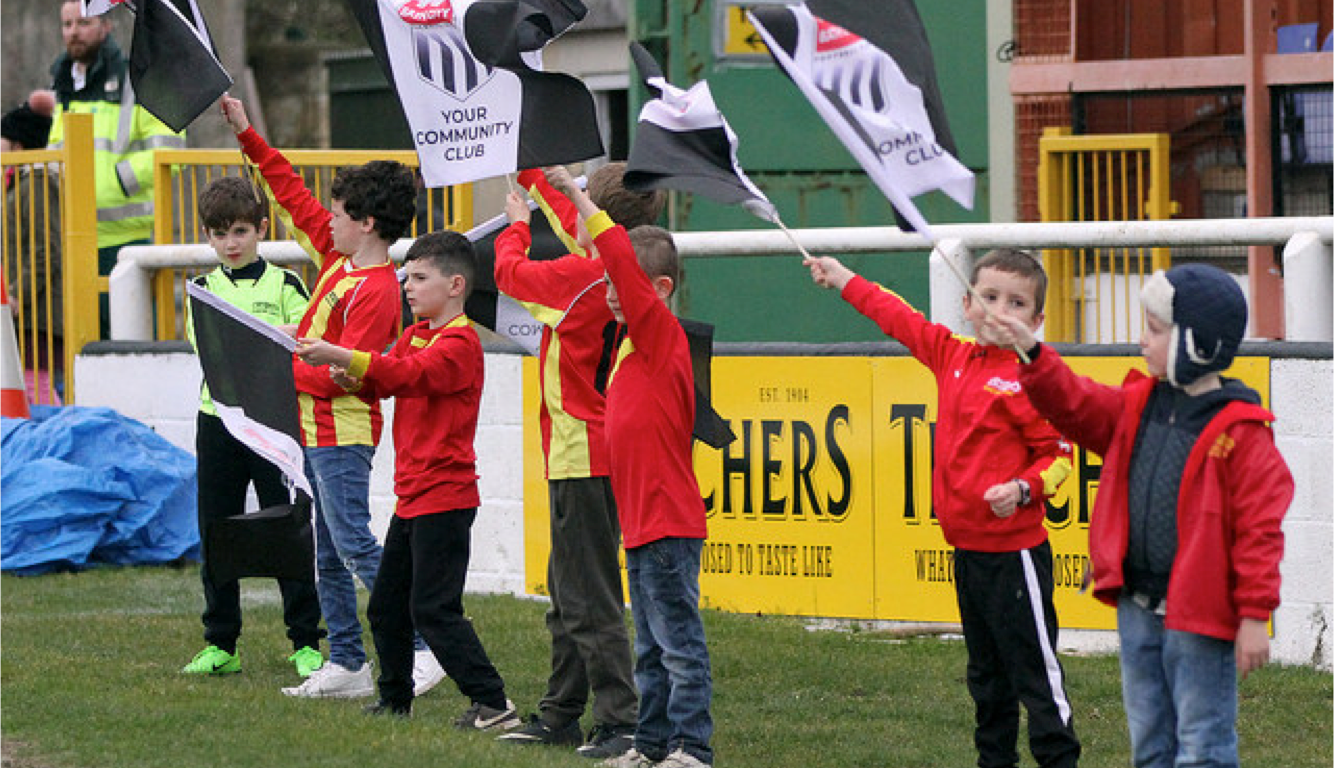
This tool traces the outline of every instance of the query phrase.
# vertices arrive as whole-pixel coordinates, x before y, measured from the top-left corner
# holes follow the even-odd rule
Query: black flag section
[[[202,13],[195,0],[136,0],[127,4],[135,13],[134,32],[129,61],[129,75],[138,103],[174,131],[184,130],[194,119],[212,106],[234,82],[217,58]]]
[[[214,579],[220,584],[245,577],[269,577],[282,579],[309,580],[314,572],[314,544],[310,501],[304,498],[297,503],[271,507],[252,513],[215,520],[207,526],[203,543],[206,561]]]
[[[587,8],[577,0],[491,0],[470,6],[465,17],[464,31],[471,53],[482,63],[507,69],[527,69],[529,65],[523,61],[523,54],[538,51],[587,15]]]
[[[686,334],[690,352],[695,389],[695,416],[692,436],[711,447],[719,450],[734,441],[736,437],[728,422],[715,411],[711,402],[711,365],[714,327],[710,324],[678,317],[679,322]]]

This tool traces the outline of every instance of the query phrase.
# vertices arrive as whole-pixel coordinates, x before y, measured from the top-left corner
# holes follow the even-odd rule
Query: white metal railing
[[[1038,249],[1253,245],[1284,245],[1286,338],[1296,341],[1334,341],[1334,216],[1243,219],[1046,223],[959,224],[934,226],[935,243],[916,233],[906,233],[894,227],[817,228],[793,230],[793,235],[809,252],[825,254],[870,253],[932,250],[930,272],[932,319],[956,330],[965,330],[961,306],[965,289],[943,259],[949,258],[960,271],[967,275],[973,252],[998,247]],[[211,248],[202,244],[123,247],[110,279],[111,338],[117,340],[149,340],[153,339],[151,277],[156,270],[207,266],[217,263]],[[746,230],[742,231],[674,233],[675,242],[683,258],[769,256],[796,252],[784,233],[777,230]],[[274,264],[294,264],[308,258],[295,242],[264,242],[259,252]],[[410,243],[404,239],[391,248],[391,256],[400,261]]]

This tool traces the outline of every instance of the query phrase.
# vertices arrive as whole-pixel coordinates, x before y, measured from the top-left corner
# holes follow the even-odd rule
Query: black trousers
[[[386,535],[381,561],[367,610],[381,669],[378,681],[380,701],[396,705],[407,704],[413,699],[414,626],[460,691],[473,702],[502,709],[506,701],[503,680],[491,662],[469,619],[464,614],[462,600],[470,556],[470,534],[477,510],[462,509],[408,518],[393,516]]]
[[[1044,768],[1076,766],[1081,749],[1064,686],[1064,672],[1055,653],[1058,627],[1053,601],[1052,554],[1049,542],[1030,549],[1013,552],[984,552],[955,549],[956,589],[968,655],[967,683],[976,707],[975,743],[980,768],[1011,768],[1018,764],[1017,745],[1020,701],[1028,712],[1029,747],[1037,763]]]
[[[270,462],[256,454],[229,434],[219,417],[200,412],[197,419],[196,449],[197,463],[198,516],[201,539],[207,540],[205,532],[211,521],[244,513],[247,488],[252,482],[261,507],[290,503],[291,496],[281,472]],[[205,602],[202,618],[206,642],[233,654],[242,628],[239,581],[235,580],[219,583],[212,576],[209,553],[205,549],[201,571]],[[322,633],[319,627],[321,617],[313,570],[307,580],[278,579],[288,637],[294,650],[307,646],[318,649]]]
[[[551,671],[546,692],[538,707],[546,724],[558,728],[581,718],[592,691],[594,722],[608,726],[633,728],[637,722],[638,704],[633,675],[631,647],[625,620],[625,599],[618,556],[621,534],[614,498],[607,477],[553,480],[549,484],[551,547],[548,564],[548,588],[552,602],[545,619],[552,638]]]

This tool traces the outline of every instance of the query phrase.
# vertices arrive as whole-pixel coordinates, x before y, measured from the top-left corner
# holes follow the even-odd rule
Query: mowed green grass
[[[246,580],[244,590],[246,628],[241,643],[243,674],[201,680],[177,672],[202,645],[198,614],[202,604],[197,568],[103,569],[80,574],[0,579],[0,728],[6,765],[27,768],[334,768],[591,766],[568,750],[518,747],[496,743],[489,735],[455,731],[449,723],[468,703],[448,681],[418,701],[409,722],[365,717],[360,710],[368,700],[296,700],[280,695],[279,687],[296,684],[273,581]],[[971,733],[972,708],[964,683],[965,649],[957,638],[899,638],[873,631],[809,631],[800,619],[705,612],[713,666],[717,766],[744,768],[868,766],[902,768],[975,765]],[[1331,675],[1306,668],[1270,666],[1241,685],[1241,745],[1244,765],[1327,768],[1332,764]],[[520,709],[533,709],[545,685],[549,652],[541,602],[498,596],[468,596],[465,605]],[[1129,765],[1116,658],[1068,656],[1063,659],[1087,767]],[[1034,765],[1021,739],[1022,766]]]

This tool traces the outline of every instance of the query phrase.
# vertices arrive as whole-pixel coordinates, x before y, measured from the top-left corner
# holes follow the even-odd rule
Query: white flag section
[[[82,0],[82,15],[86,17],[101,15],[112,9],[113,7],[124,4],[125,0]]]
[[[895,60],[857,35],[812,15],[804,4],[779,8],[763,7],[747,13],[769,47],[770,53],[902,216],[918,232],[930,238],[929,227],[911,198],[938,188],[965,208],[973,208],[974,174],[938,145],[919,89],[908,81]],[[795,23],[795,38],[780,42],[763,22],[779,14],[791,14]]]
[[[225,405],[214,400],[215,410],[229,433],[256,453],[274,464],[292,483],[309,497],[314,498],[314,492],[304,471],[304,456],[300,443],[282,432],[270,428],[249,417],[241,408]]]
[[[471,55],[460,28],[451,23],[408,22],[391,0],[381,0],[378,4],[387,55],[427,186],[439,187],[502,175],[516,170],[523,96],[520,78],[512,72],[484,65]]]
[[[280,329],[246,313],[192,282],[187,285],[196,348],[209,392],[218,415],[229,432],[256,453],[274,464],[297,487],[313,498],[313,491],[305,473],[291,355],[296,342]]]

